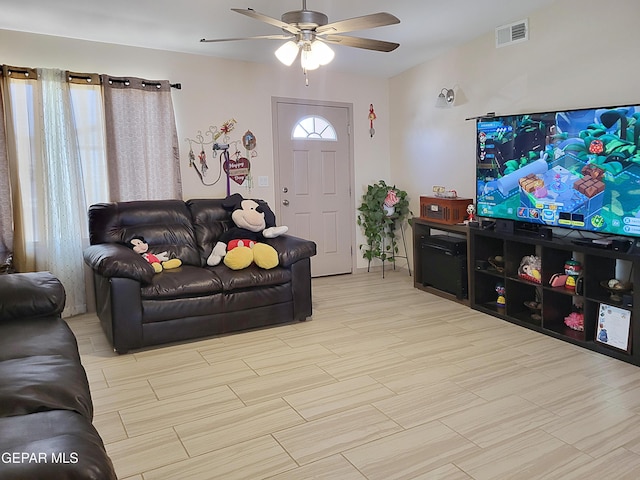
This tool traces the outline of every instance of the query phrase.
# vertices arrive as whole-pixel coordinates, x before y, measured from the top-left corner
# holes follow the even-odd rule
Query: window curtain
[[[4,113],[5,151],[8,165],[13,227],[13,258],[15,270],[19,272],[27,272],[36,270],[35,253],[41,234],[37,227],[39,223],[34,213],[39,204],[35,189],[37,185],[42,185],[41,171],[35,157],[35,145],[38,132],[34,124],[36,118],[34,111],[33,91],[37,88],[36,71],[32,69],[22,69],[3,65],[1,81]]]
[[[115,78],[103,74],[102,79],[104,102],[107,161],[111,201],[118,201],[176,199],[181,199],[182,195],[177,134],[169,81],[152,81],[136,78]]]
[[[65,288],[66,294],[65,314],[72,315],[86,312],[86,305],[83,251],[83,239],[88,231],[80,152],[74,122],[70,90],[65,71],[49,69],[39,69],[42,108],[41,112],[43,132],[42,141],[42,155],[45,191],[44,191],[46,246],[46,262],[48,269],[58,277]]]
[[[83,239],[87,238],[86,213],[80,156],[74,122],[70,91],[64,70],[40,69],[21,76],[17,73],[3,76],[6,110],[7,144],[13,201],[14,241],[16,270],[23,272],[49,270],[63,283],[66,294],[64,317],[86,312],[85,269],[82,254],[84,244]]]
[[[9,273],[13,271],[13,222],[11,192],[9,176],[9,166],[6,146],[6,142],[3,100],[4,86],[4,82],[0,80],[0,273]]]

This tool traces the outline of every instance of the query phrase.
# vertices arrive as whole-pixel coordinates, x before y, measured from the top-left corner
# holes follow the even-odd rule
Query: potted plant
[[[367,243],[359,246],[364,258],[370,263],[375,257],[383,261],[395,261],[395,255],[399,252],[396,240],[397,228],[401,228],[405,219],[412,214],[409,208],[408,194],[404,191],[399,189],[394,185],[390,186],[381,180],[376,183],[368,186],[358,210],[357,224],[362,227]]]

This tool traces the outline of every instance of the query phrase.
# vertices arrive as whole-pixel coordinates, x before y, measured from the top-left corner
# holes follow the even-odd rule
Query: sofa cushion
[[[225,265],[220,265],[210,268],[217,275],[221,281],[222,287],[225,292],[232,292],[240,290],[260,288],[261,287],[285,284],[291,281],[291,271],[288,269],[277,267],[268,270],[262,269],[253,264],[246,268],[241,270],[232,270]]]
[[[222,206],[225,199],[193,199],[186,202],[187,207],[191,213],[196,241],[203,265],[206,265],[206,261],[222,234],[229,229],[235,226],[231,219],[230,212]]]
[[[241,312],[262,307],[288,304],[290,305],[293,298],[292,291],[289,285],[271,285],[260,289],[240,290],[224,294],[224,310],[226,313],[235,312]],[[282,319],[274,319],[269,323],[282,323]],[[291,316],[291,311],[287,313]]]
[[[85,372],[75,358],[69,358],[59,355],[36,355],[0,361],[0,417],[19,415],[51,410],[73,410],[91,421],[93,413],[92,403]]]
[[[142,299],[176,299],[211,295],[222,291],[223,287],[222,283],[218,276],[214,274],[209,269],[185,265],[176,269],[166,270],[153,276],[150,283],[142,286],[141,293]]]
[[[60,410],[10,417],[0,418],[0,448],[3,458],[0,468],[1,472],[0,477],[4,480],[44,479],[51,480],[116,480],[116,476],[112,463],[107,455],[102,441],[98,433],[88,420],[75,412]]]
[[[68,358],[80,361],[76,339],[66,322],[57,316],[32,319],[24,319],[4,320],[0,321],[0,361],[26,357],[34,355],[61,355]]]
[[[102,203],[93,205],[89,208],[90,241],[92,245],[104,243],[118,243],[127,245],[131,238],[135,236],[142,236],[150,246],[150,251],[154,253],[167,251],[171,257],[179,258],[183,264],[198,266],[204,265],[198,250],[193,227],[191,221],[191,215],[184,201],[178,200],[156,200],[152,201],[141,201]]]
[[[186,297],[178,299],[147,299],[142,301],[142,323],[147,324],[156,322],[173,321],[177,318],[183,319],[215,315],[223,312],[223,295],[219,293],[206,296],[202,296]],[[179,325],[175,328],[181,328]]]

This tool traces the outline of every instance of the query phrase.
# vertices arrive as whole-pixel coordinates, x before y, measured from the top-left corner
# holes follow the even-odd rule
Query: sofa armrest
[[[88,246],[83,253],[85,263],[91,267],[95,273],[105,277],[121,277],[136,280],[142,283],[150,283],[155,273],[152,266],[140,255],[127,247],[116,243],[105,243]]]
[[[280,266],[287,267],[302,259],[313,257],[316,253],[316,246],[315,242],[290,235],[285,234],[275,238],[265,239],[265,242],[274,247],[278,254]]]
[[[49,272],[31,272],[0,275],[0,321],[7,320],[42,317],[58,315],[63,311],[65,302],[65,293],[64,288],[60,281]]]

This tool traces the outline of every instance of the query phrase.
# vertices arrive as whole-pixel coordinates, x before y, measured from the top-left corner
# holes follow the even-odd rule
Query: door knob
[[[286,199],[282,201],[282,203],[284,206],[288,206],[289,205],[289,201]]]

